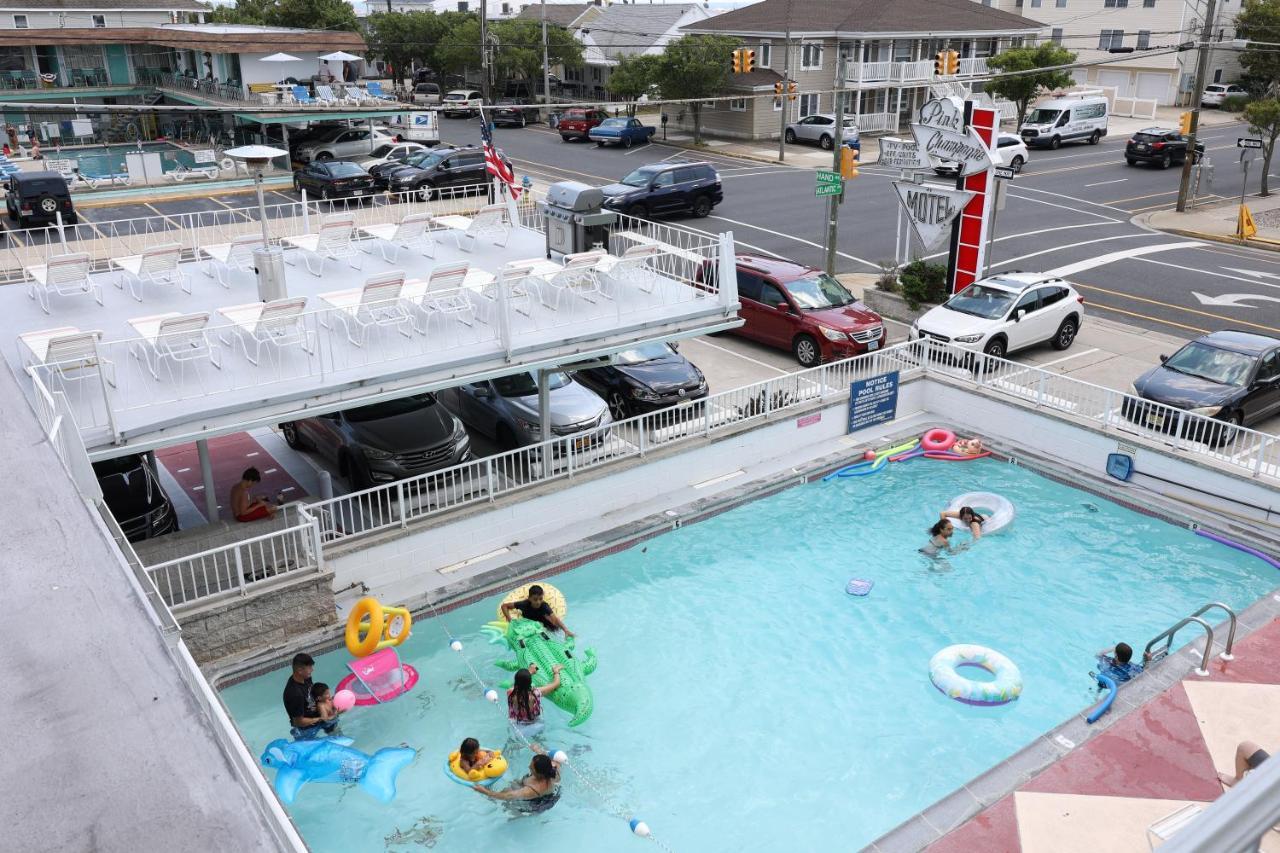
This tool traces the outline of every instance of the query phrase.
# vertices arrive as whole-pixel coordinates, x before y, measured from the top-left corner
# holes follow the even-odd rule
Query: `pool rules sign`
[[[891,372],[852,382],[850,388],[848,419],[848,433],[853,433],[868,427],[894,420],[896,416],[899,380],[899,371]]]
[[[919,184],[907,181],[894,181],[893,185],[914,231],[928,252],[938,247],[948,234],[950,226],[973,196],[972,192],[931,184]]]

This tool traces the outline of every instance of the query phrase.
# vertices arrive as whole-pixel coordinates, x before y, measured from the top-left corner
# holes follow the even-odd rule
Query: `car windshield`
[[[406,163],[410,165],[425,169],[434,165],[444,159],[446,152],[441,152],[428,150],[415,155],[409,158]]]
[[[1253,361],[1249,356],[1209,346],[1201,342],[1191,342],[1163,363],[1165,367],[1174,371],[1229,386],[1244,386],[1252,370]]]
[[[103,477],[113,475],[129,474],[140,469],[143,463],[138,455],[127,455],[93,463],[93,470],[98,477]]]
[[[492,381],[498,393],[504,397],[521,397],[537,395],[539,391],[537,381],[533,374],[528,372],[496,378]],[[549,375],[549,388],[553,390],[569,384],[570,378],[564,372],[556,372]]]
[[[628,119],[618,118],[610,118],[612,119],[607,119],[600,123],[600,127],[624,127],[627,125]]]
[[[435,395],[428,393],[351,409],[345,412],[345,417],[348,422],[355,423],[373,421],[397,416],[428,408],[436,403]]]
[[[329,171],[332,176],[340,178],[361,176],[365,174],[364,169],[357,164],[343,161],[329,163]]]
[[[944,307],[962,313],[989,319],[997,319],[1005,316],[1016,295],[1006,290],[975,283],[966,288],[947,301]]]
[[[622,185],[636,187],[648,187],[652,179],[654,173],[650,170],[641,168],[634,171],[621,180]]]
[[[654,342],[642,345],[638,347],[619,352],[616,356],[617,363],[625,365],[638,364],[670,356],[673,352],[667,344]]]
[[[818,310],[848,305],[855,301],[855,296],[834,278],[825,273],[819,273],[812,276],[787,282],[785,287],[802,310]]]
[[[1031,124],[1050,124],[1057,120],[1061,114],[1061,110],[1047,109],[1036,109],[1026,118],[1026,123]]]
[[[389,144],[385,144],[375,148],[370,154],[372,157],[386,157],[393,151],[396,146]]]
[[[462,93],[448,93],[444,98],[444,100],[448,100],[459,101],[468,99],[466,94]]]

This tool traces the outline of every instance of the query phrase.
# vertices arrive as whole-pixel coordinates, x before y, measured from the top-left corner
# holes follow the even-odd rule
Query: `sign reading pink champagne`
[[[973,130],[964,128],[963,105],[957,98],[947,97],[927,101],[920,109],[919,123],[912,123],[911,129],[921,152],[935,161],[948,161],[957,165],[962,177],[984,171],[993,165],[989,148]]]

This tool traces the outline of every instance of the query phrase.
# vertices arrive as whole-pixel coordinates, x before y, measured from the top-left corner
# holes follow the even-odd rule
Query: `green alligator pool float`
[[[562,665],[560,687],[546,697],[563,710],[572,715],[569,725],[576,726],[588,719],[593,710],[593,694],[585,678],[597,668],[597,657],[592,649],[584,649],[580,654],[575,651],[575,639],[571,637],[563,641],[554,639],[540,622],[522,618],[518,618],[508,623],[497,621],[489,623],[482,629],[492,643],[505,642],[516,655],[515,661],[496,660],[495,666],[513,672],[535,662],[539,669],[533,676],[533,686],[544,686],[552,680],[553,665]]]

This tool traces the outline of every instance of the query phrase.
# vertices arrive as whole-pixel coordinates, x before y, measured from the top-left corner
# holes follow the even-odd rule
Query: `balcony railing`
[[[859,62],[851,59],[846,66],[846,85],[856,88],[859,84],[880,83],[896,84],[932,82],[935,78],[934,60],[929,59],[916,61],[889,61]],[[987,57],[959,59],[958,77],[988,74]]]
[[[959,60],[959,76],[965,76],[981,75],[988,73],[988,63],[986,57],[976,57],[974,58],[963,58]]]

